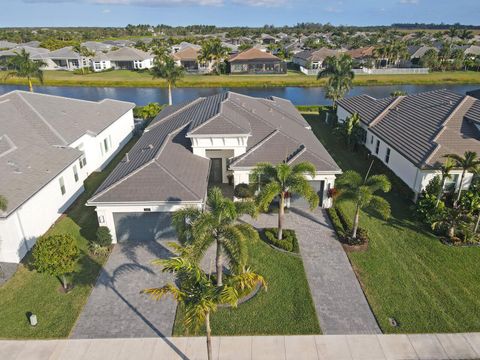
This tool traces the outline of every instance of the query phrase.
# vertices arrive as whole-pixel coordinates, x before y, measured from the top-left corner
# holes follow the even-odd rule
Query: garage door
[[[320,201],[319,203],[321,207],[323,199],[324,181],[309,181],[309,183],[317,193],[319,197]],[[304,198],[297,196],[294,195],[291,200],[290,205],[295,207],[302,208],[309,208],[310,205],[308,203]]]
[[[174,230],[171,223],[171,213],[163,212],[144,212],[140,213],[114,213],[113,216],[115,224],[115,228],[118,242],[132,241],[139,242],[151,241],[155,240],[168,239],[174,237]]]

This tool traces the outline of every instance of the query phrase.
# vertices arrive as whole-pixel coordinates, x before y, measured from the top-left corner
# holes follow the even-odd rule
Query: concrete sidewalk
[[[453,334],[376,335],[268,336],[220,337],[213,338],[213,359],[269,359],[300,360],[304,359],[321,360],[361,360],[428,359],[432,360],[447,359],[480,359],[480,333]],[[131,359],[141,360],[146,359],[206,359],[205,337],[182,337],[180,338],[99,339],[82,339],[27,341],[0,341],[0,359],[42,360],[65,359],[71,360],[90,359],[112,360]]]

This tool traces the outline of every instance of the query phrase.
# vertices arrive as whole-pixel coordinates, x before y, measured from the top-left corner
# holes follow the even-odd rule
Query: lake
[[[51,86],[37,86],[33,89],[39,93],[49,94],[95,101],[107,98],[133,102],[139,105],[144,105],[151,102],[168,103],[168,94],[166,88],[109,87],[73,87]],[[282,87],[260,88],[177,88],[173,90],[173,103],[179,103],[195,99],[199,97],[212,95],[229,90],[256,97],[262,97],[275,96],[291,100],[296,105],[304,105],[331,104],[331,100],[325,99],[323,87]],[[398,90],[405,91],[410,94],[445,88],[461,94],[467,91],[479,88],[480,84],[455,85],[412,85],[378,86],[356,86],[348,93],[347,97],[363,94],[367,94],[377,98],[386,97],[393,91]],[[0,95],[16,89],[28,90],[27,86],[9,85],[0,85]]]

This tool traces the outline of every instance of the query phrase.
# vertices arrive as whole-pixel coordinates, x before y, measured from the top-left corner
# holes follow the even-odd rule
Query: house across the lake
[[[369,151],[388,167],[413,190],[416,196],[425,188],[433,177],[440,174],[439,167],[445,160],[444,156],[451,153],[463,155],[465,151],[474,151],[480,154],[480,101],[471,96],[458,94],[448,90],[436,90],[412,95],[377,99],[366,95],[362,95],[343,99],[338,101],[337,113],[339,121],[343,122],[349,116],[355,113],[359,114],[362,127],[365,131],[364,142]],[[468,188],[474,174],[468,173],[465,177],[464,182],[460,185],[461,169],[452,171],[452,176],[445,182],[448,189]]]
[[[229,67],[229,72],[232,74],[287,74],[287,66],[285,62],[279,58],[267,52],[262,51],[256,48],[252,48],[232,56],[228,61]]]
[[[338,56],[342,52],[339,50],[330,49],[325,47],[317,50],[305,50],[298,53],[293,56],[292,62],[300,67],[301,71],[309,75],[317,73],[324,68],[323,64],[324,60],[328,57]]]
[[[169,230],[171,212],[186,206],[204,208],[208,185],[218,185],[227,193],[233,194],[234,185],[249,183],[251,170],[260,162],[296,164],[307,160],[316,166],[316,176],[308,179],[320,197],[320,207],[331,207],[330,189],[334,187],[335,177],[341,170],[311,130],[309,125],[290,101],[274,97],[268,99],[251,97],[231,92],[196,99],[186,104],[167,107],[153,120],[137,143],[107,178],[86,205],[96,206],[99,224],[108,226],[115,241],[135,240],[146,241],[154,239],[161,233]],[[289,201],[291,206],[307,206],[304,199],[294,198]]]
[[[132,110],[135,104],[107,99],[99,102],[93,102],[19,91],[14,91],[0,96],[0,194],[6,198],[8,203],[6,211],[0,211],[0,262],[19,262],[35,243],[37,237],[43,234],[84,190],[83,182],[89,174],[105,167],[130,138],[134,127]]]

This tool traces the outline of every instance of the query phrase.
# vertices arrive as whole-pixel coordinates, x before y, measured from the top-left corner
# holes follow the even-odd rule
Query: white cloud
[[[415,5],[419,3],[419,0],[399,0],[399,3],[402,4],[411,5]]]
[[[250,6],[257,7],[276,7],[284,5],[287,3],[287,0],[233,0],[232,2],[237,4]]]
[[[112,11],[109,9],[103,9],[101,12],[101,13],[106,14],[110,13]]]
[[[76,0],[78,1],[72,0],[23,0],[24,2],[29,3],[47,3],[78,2],[98,4],[105,5],[122,5],[145,6],[193,6],[197,5],[202,6],[218,6],[224,4],[224,0]]]

